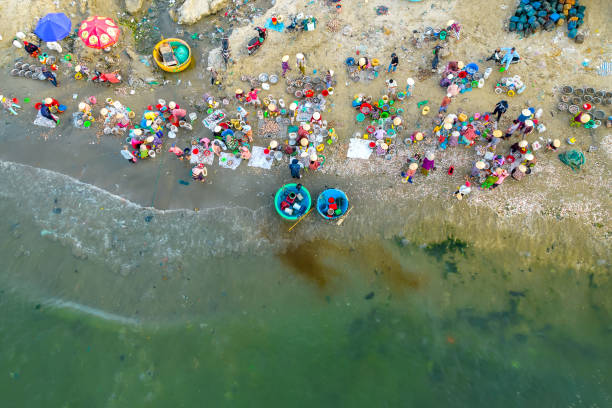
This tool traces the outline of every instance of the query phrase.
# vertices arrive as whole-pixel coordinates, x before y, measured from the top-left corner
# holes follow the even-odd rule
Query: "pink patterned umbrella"
[[[99,49],[108,47],[116,43],[120,33],[120,29],[112,19],[106,17],[92,16],[83,21],[80,25],[78,35],[87,47]]]

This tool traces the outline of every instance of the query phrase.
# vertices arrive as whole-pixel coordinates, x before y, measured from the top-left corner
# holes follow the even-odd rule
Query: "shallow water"
[[[602,264],[590,273],[560,266],[553,258],[542,262],[525,253],[481,252],[467,242],[451,238],[417,246],[404,239],[341,240],[328,228],[326,238],[262,243],[249,239],[253,226],[231,229],[205,212],[149,210],[59,174],[4,162],[2,166],[1,234],[0,250],[4,265],[1,277],[0,366],[5,369],[0,388],[9,406],[66,406],[86,404],[93,406],[193,406],[205,400],[212,406],[495,406],[609,406],[612,402],[610,376],[612,368],[609,270]],[[253,211],[236,209],[217,218],[253,217]],[[271,207],[262,207],[262,220],[273,216]],[[223,228],[224,241],[208,242]],[[93,206],[106,209],[92,216]],[[214,251],[218,247],[234,248],[229,251]]]
[[[448,199],[462,175],[442,181],[438,175],[409,188],[397,187],[395,167],[387,174],[347,177],[339,170],[307,177],[307,187],[315,194],[328,184],[347,190],[355,209],[342,227],[324,223],[313,214],[291,233],[271,208],[271,197],[287,176],[285,164],[264,175],[250,167],[233,172],[212,167],[206,185],[190,183],[188,166],[166,155],[130,168],[118,154],[123,140],[72,129],[66,117],[55,131],[32,129],[32,108],[26,105],[22,114],[5,122],[0,135],[0,384],[4,406],[183,407],[321,406],[378,407],[416,406],[489,407],[612,407],[612,333],[609,241],[593,238],[585,219],[546,214],[521,205],[520,191],[536,196],[554,169],[543,160],[544,173],[518,186],[505,184],[494,198],[515,207],[520,221],[471,204],[480,196],[450,206]],[[119,98],[138,110],[159,98],[200,99],[202,60],[195,67],[154,92]],[[569,204],[597,210],[610,201],[581,184],[576,185]],[[351,110],[337,99],[334,115],[341,116],[342,140],[355,132]],[[18,97],[41,97],[41,84],[26,81],[12,84]],[[79,95],[114,96],[109,89],[82,83]],[[53,96],[71,103],[71,85],[53,90]],[[163,11],[158,25],[169,35],[175,28]],[[543,197],[575,212],[558,192]],[[473,109],[486,110],[491,101],[473,96]],[[381,81],[359,85],[359,91],[378,92]],[[409,118],[418,129],[422,120],[411,102]],[[461,155],[452,151],[439,162],[445,166]],[[424,82],[414,98],[432,97]],[[211,21],[204,21],[190,30],[204,33]],[[294,38],[287,45],[292,53],[301,46]],[[205,53],[210,44],[203,40],[195,49]],[[336,169],[350,164],[335,156]],[[272,58],[256,70],[271,69]],[[180,144],[187,143],[191,135],[179,135]],[[591,178],[598,166],[581,173]],[[606,162],[605,154],[587,159]]]

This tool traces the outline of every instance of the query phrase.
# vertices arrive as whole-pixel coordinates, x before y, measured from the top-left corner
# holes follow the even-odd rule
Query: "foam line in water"
[[[53,298],[44,303],[45,305],[61,309],[68,309],[94,316],[103,320],[115,322],[127,325],[138,325],[141,323],[136,319],[123,316],[111,313],[85,305],[69,301],[65,301],[57,298]]]

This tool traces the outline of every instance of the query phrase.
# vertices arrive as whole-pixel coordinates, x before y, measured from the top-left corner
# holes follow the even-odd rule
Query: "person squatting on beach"
[[[129,151],[128,146],[124,146],[120,153],[124,159],[128,160],[131,163],[136,163],[137,160],[133,154]]]
[[[391,71],[395,72],[399,63],[399,59],[396,53],[392,53],[391,56],[391,61],[388,68],[388,73],[393,72]]]
[[[501,65],[507,64],[505,66],[505,71],[507,71],[512,62],[516,59],[517,60],[521,58],[516,50],[515,47],[511,47],[513,48],[501,48],[501,51],[505,51],[506,53],[503,57],[501,61]]]

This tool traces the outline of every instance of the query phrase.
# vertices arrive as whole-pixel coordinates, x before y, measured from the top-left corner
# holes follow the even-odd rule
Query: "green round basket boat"
[[[312,200],[309,191],[304,186],[294,183],[283,185],[276,193],[274,201],[274,206],[277,212],[284,220],[295,221],[297,220],[309,211],[312,205]],[[291,213],[287,212],[285,208],[291,208]],[[297,204],[300,208],[293,208]],[[303,199],[299,199],[300,195]]]

